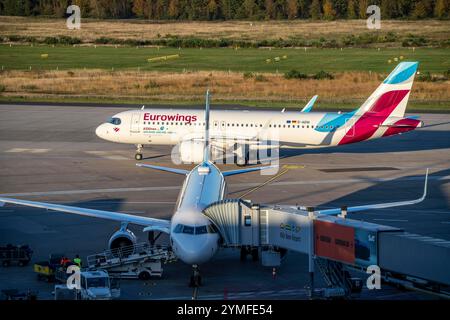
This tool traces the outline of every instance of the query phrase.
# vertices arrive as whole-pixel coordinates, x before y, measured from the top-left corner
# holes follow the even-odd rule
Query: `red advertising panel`
[[[355,254],[354,243],[355,235],[354,228],[324,221],[314,220],[314,239],[315,237],[314,245],[315,255],[343,262],[351,264],[354,264],[355,260]]]

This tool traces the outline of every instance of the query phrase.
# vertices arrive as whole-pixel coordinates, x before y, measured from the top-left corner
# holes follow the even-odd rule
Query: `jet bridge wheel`
[[[139,273],[138,277],[140,280],[144,280],[145,281],[150,279],[151,277],[150,272],[146,271],[143,271]]]

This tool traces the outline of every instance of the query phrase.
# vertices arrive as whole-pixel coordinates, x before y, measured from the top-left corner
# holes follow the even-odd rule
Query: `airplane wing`
[[[141,167],[153,169],[163,171],[179,174],[185,175],[189,174],[189,171],[187,170],[173,168],[167,167],[159,166],[144,164],[139,164],[139,163],[135,166]]]
[[[306,113],[311,111],[314,105],[314,104],[318,97],[318,95],[316,95],[311,98],[311,99],[305,106],[301,111],[301,112],[305,112]]]
[[[16,199],[0,197],[0,204],[8,203],[31,207],[39,208],[75,214],[83,216],[98,218],[122,222],[134,224],[147,227],[152,226],[163,228],[170,228],[170,221],[161,219],[138,216],[117,212],[99,210],[70,206],[55,204],[40,202]]]
[[[423,195],[420,198],[412,200],[393,202],[384,203],[358,206],[348,207],[347,210],[348,213],[355,212],[371,210],[376,209],[382,209],[401,206],[410,205],[416,204],[422,202],[425,198],[427,193],[428,173],[428,169],[427,169],[425,178]],[[341,208],[335,208],[333,209],[317,210],[316,213],[320,215],[336,215],[341,213]]]

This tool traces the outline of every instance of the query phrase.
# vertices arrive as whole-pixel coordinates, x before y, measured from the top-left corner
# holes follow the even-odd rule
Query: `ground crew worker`
[[[65,267],[71,262],[70,259],[66,258],[68,257],[64,257],[62,258],[60,263],[62,267]]]
[[[82,262],[82,261],[78,254],[77,254],[73,260],[74,263],[80,268],[81,268]]]

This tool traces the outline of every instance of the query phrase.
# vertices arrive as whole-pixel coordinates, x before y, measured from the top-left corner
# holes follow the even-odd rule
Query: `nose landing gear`
[[[198,266],[199,265],[192,265],[192,274],[190,278],[189,287],[197,288],[201,286],[202,285],[201,281],[202,283],[200,272]]]
[[[142,150],[143,149],[143,145],[142,144],[138,144],[137,147],[135,156],[135,160],[139,161],[143,159]]]

